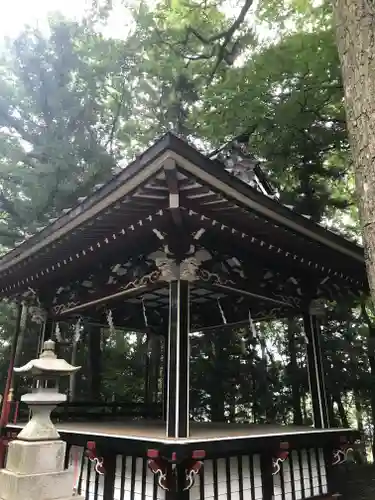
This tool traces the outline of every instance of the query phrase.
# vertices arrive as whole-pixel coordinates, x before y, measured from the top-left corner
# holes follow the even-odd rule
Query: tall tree
[[[369,281],[373,300],[375,300],[375,171],[374,167],[375,151],[375,28],[374,20],[375,16],[375,4],[370,0],[333,0],[336,23],[337,37],[337,45],[342,67],[348,128],[351,145],[353,163],[355,168],[357,189],[357,197],[360,208],[366,254],[366,259]]]

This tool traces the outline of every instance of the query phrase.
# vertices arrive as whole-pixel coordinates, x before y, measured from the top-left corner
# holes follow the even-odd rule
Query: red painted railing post
[[[16,327],[11,349],[10,361],[8,369],[6,384],[3,396],[0,420],[0,467],[4,467],[5,463],[5,459],[7,442],[5,434],[5,429],[9,421],[10,406],[12,397],[12,388],[13,372],[18,341],[21,326],[21,322],[23,306],[21,303],[18,303],[17,312]]]

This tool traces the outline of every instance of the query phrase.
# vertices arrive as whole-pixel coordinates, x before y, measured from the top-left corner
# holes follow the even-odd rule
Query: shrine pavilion
[[[363,249],[284,206],[257,181],[256,168],[244,174],[239,156],[227,163],[221,158],[211,159],[169,132],[105,184],[0,259],[0,296],[26,305],[34,320],[43,323],[42,337],[55,339],[56,324],[82,325],[81,321],[105,326],[112,325],[161,337],[164,348],[164,381],[163,400],[152,417],[143,420],[141,407],[135,419],[122,415],[115,419],[75,419],[68,406],[66,420],[59,414],[58,431],[71,448],[68,459],[77,469],[77,490],[88,500],[189,500],[291,500],[330,497],[334,492],[331,480],[332,468],[359,438],[357,430],[330,427],[320,339],[321,327],[319,318],[323,301],[338,301],[361,295],[367,288]],[[303,316],[314,427],[193,422],[191,416],[189,367],[190,361],[189,334],[214,329],[219,335],[253,321],[262,321]],[[22,419],[5,427],[8,436],[17,434],[23,425]],[[105,403],[93,400],[92,407]],[[8,397],[4,397],[3,416]]]

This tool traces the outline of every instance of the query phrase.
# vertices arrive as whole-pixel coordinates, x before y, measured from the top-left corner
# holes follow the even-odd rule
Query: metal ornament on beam
[[[132,293],[146,291],[148,286],[156,284],[158,280],[160,280],[161,270],[154,270],[149,273],[127,283],[119,287],[114,293],[96,298],[86,302],[74,301],[66,302],[68,303],[56,304],[52,309],[53,313],[57,316],[87,308],[87,307],[97,305],[112,299],[123,297]]]
[[[325,302],[324,300],[320,299],[315,299],[310,302],[309,309],[309,313],[311,316],[315,316],[320,318],[324,317],[326,313]]]
[[[167,251],[157,251],[150,255],[150,258],[155,261],[155,265],[160,271],[159,280],[169,283],[179,279],[191,282],[193,282],[199,279],[199,270],[202,263],[211,259],[211,255],[206,251],[202,249],[195,252],[195,248],[192,244],[191,249],[191,254],[181,261],[179,262]]]

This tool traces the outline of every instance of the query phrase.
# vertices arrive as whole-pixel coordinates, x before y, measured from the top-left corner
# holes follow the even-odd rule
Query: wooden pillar
[[[117,455],[111,451],[105,451],[103,454],[103,458],[105,469],[104,481],[103,490],[103,500],[114,500],[114,491],[116,480],[116,469],[117,459],[116,461]]]
[[[178,438],[189,437],[189,350],[189,282],[178,279],[170,283],[169,288],[169,318],[168,341],[168,358],[167,409],[166,432],[168,437],[173,437]]]
[[[323,362],[321,348],[321,329],[318,317],[310,313],[306,313],[303,318],[305,331],[307,339],[307,360],[309,380],[310,389],[312,401],[314,425],[317,428],[329,428],[329,418],[325,380]]]
[[[167,398],[168,390],[168,337],[164,337],[163,342],[163,370],[162,389],[162,407],[163,419],[167,422],[167,404],[168,396]]]
[[[262,479],[262,500],[273,500],[274,496],[274,484],[272,472],[273,472],[273,466],[272,455],[267,451],[263,451],[260,462]]]
[[[333,453],[332,446],[326,446],[323,451],[323,456],[325,468],[326,469],[327,487],[329,493],[337,493],[340,486],[337,482],[336,474],[334,473],[338,470],[332,465],[333,457]]]

